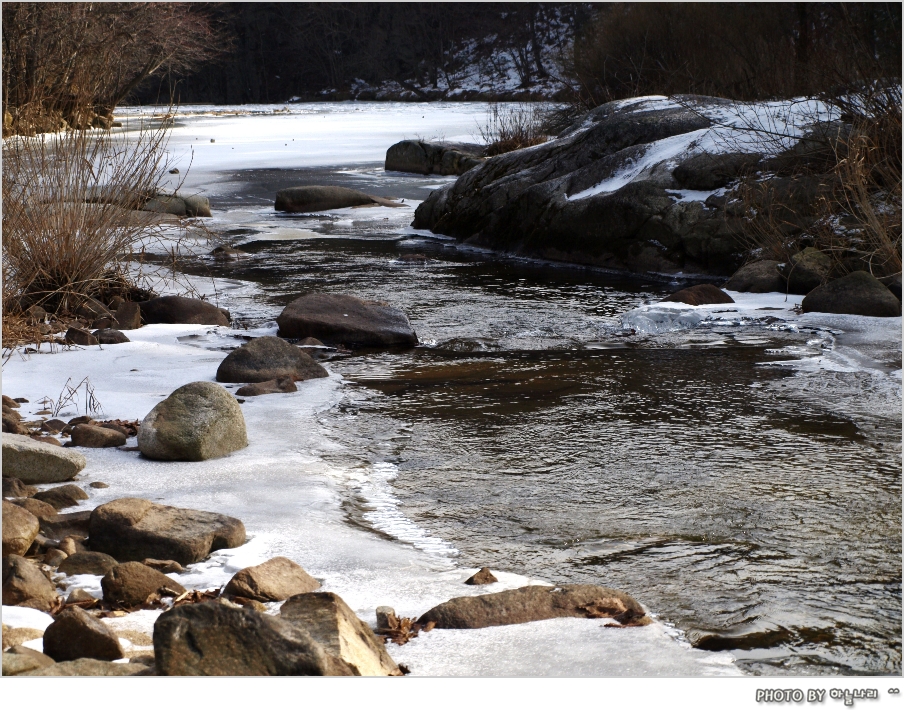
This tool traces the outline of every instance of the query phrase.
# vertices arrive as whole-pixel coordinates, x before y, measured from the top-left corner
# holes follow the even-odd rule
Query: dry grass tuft
[[[484,126],[477,126],[481,141],[486,145],[486,156],[494,156],[546,142],[549,137],[542,131],[545,117],[535,104],[519,104],[511,105],[494,103],[488,107],[486,120]]]

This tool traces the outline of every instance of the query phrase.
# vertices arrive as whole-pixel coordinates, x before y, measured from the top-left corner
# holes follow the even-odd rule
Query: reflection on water
[[[756,327],[710,329],[674,347],[651,347],[619,337],[618,315],[675,288],[621,279],[597,272],[491,257],[405,232],[410,213],[376,218],[273,215],[260,193],[257,207],[242,206],[246,230],[231,236],[256,258],[214,267],[222,275],[258,282],[261,294],[248,312],[270,319],[302,290],[321,289],[388,301],[407,312],[424,346],[406,352],[357,354],[329,364],[347,379],[345,402],[320,420],[345,451],[333,455],[336,463],[353,467],[366,462],[387,466],[383,494],[426,533],[426,544],[457,551],[462,565],[491,567],[561,582],[594,582],[628,590],[702,648],[730,649],[751,672],[900,673],[901,620],[901,495],[900,428],[883,427],[865,432],[848,419],[812,409],[782,393],[790,373],[757,364],[778,359],[765,350],[792,341],[803,347],[807,337]],[[393,509],[375,507],[349,487],[348,519],[386,535]],[[255,181],[270,191],[293,184],[325,182],[317,171],[271,172]],[[430,179],[380,177],[382,192],[420,200]],[[309,232],[302,238],[279,240],[265,236],[280,228]],[[408,543],[421,544],[416,530]]]

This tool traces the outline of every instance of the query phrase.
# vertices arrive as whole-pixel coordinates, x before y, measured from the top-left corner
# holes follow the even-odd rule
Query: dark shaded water
[[[901,461],[895,433],[866,432],[831,406],[813,410],[786,394],[795,388],[791,372],[757,364],[777,358],[764,352],[780,336],[761,328],[715,330],[695,343],[641,343],[620,337],[616,316],[675,287],[527,261],[498,258],[404,232],[410,216],[362,210],[360,219],[276,216],[263,198],[284,185],[334,182],[356,186],[369,179],[385,194],[421,199],[436,178],[393,178],[365,165],[357,174],[332,171],[278,171],[234,177],[234,185],[256,184],[230,204],[235,224],[230,238],[255,257],[214,271],[260,284],[261,294],[243,315],[257,321],[272,319],[301,290],[320,289],[388,301],[408,312],[424,346],[406,352],[358,354],[333,360],[330,366],[348,380],[344,402],[321,419],[346,452],[334,456],[342,464],[391,463],[399,470],[393,486],[409,519],[458,549],[463,565],[491,567],[562,582],[593,582],[627,590],[703,648],[730,649],[748,671],[766,673],[900,673],[901,605]],[[349,520],[367,526],[368,503],[349,490]],[[289,241],[260,240],[255,234],[289,229],[315,232]],[[748,335],[762,336],[761,344],[749,345]]]

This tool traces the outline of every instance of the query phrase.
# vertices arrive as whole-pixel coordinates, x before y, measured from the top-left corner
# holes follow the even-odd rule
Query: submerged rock
[[[307,632],[331,654],[343,660],[356,671],[356,675],[375,676],[400,675],[398,667],[389,655],[383,642],[378,640],[368,625],[358,618],[339,596],[330,592],[300,594],[292,597],[281,607],[280,618]]]
[[[427,612],[417,621],[421,624],[434,623],[436,628],[471,629],[522,623],[546,619],[567,617],[590,618],[612,618],[626,625],[643,625],[650,622],[640,604],[629,595],[618,590],[591,585],[562,585],[558,587],[532,586],[479,596],[455,598],[437,606]]]
[[[156,405],[141,423],[138,433],[138,445],[141,453],[149,458],[163,460],[198,461],[221,457],[248,446],[248,442],[244,418],[238,403],[222,386],[208,382],[195,382],[180,387],[164,400]]]
[[[91,513],[89,526],[91,549],[109,554],[118,560],[139,561],[146,558],[173,560],[185,565],[200,561],[213,551],[240,546],[246,541],[245,527],[240,520],[221,514],[161,505],[139,498],[122,498],[100,506]]]
[[[316,338],[326,343],[368,347],[412,347],[418,344],[417,337],[404,313],[383,303],[367,301],[348,295],[321,293],[310,293],[296,299],[286,306],[277,319],[280,336],[290,338]]]
[[[216,379],[220,382],[248,382],[255,383],[282,378],[290,378],[294,381],[302,381],[314,378],[328,377],[328,372],[318,363],[313,360],[306,352],[278,337],[264,336],[252,340],[229,353],[217,368]]]
[[[377,204],[385,206],[398,207],[403,205],[386,198],[372,196],[357,190],[336,186],[302,186],[280,190],[277,194],[274,208],[278,211],[293,212],[313,212],[336,209]]]
[[[867,272],[855,271],[841,278],[829,282],[812,290],[803,300],[801,306],[803,312],[816,312],[846,314],[879,317],[895,317],[901,315],[901,303],[884,284]]]
[[[35,441],[26,436],[3,433],[2,438],[2,451],[3,477],[17,478],[26,484],[56,483],[71,479],[86,466],[87,460],[80,454],[70,450]]]
[[[154,324],[158,323],[169,324],[190,324],[224,326],[229,326],[229,315],[225,310],[205,301],[177,296],[163,296],[139,303],[141,317],[146,324]]]
[[[161,615],[154,625],[153,639],[157,672],[162,675],[209,676],[312,676],[355,675],[354,669],[328,652],[304,630],[281,619],[244,608],[233,608],[217,602],[178,606]]]
[[[276,557],[262,564],[241,570],[235,574],[223,590],[224,594],[260,601],[282,601],[294,595],[313,591],[320,588],[320,582],[313,578],[299,565],[284,557]]]

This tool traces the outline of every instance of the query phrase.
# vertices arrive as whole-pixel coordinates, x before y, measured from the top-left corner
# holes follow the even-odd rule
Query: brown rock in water
[[[259,601],[280,601],[301,593],[313,591],[320,588],[320,582],[313,578],[300,566],[285,557],[275,557],[262,564],[241,570],[235,574],[224,589],[224,594],[242,597]]]
[[[141,563],[164,574],[179,573],[185,570],[176,560],[161,560],[149,558],[145,558]]]
[[[498,580],[487,567],[483,567],[475,574],[465,581],[465,584],[472,585],[484,585],[498,582]]]
[[[67,484],[44,491],[39,492],[34,495],[32,499],[47,503],[58,510],[78,505],[80,501],[88,499],[88,495],[78,486],[74,484]]]
[[[383,303],[367,301],[348,295],[323,293],[310,293],[296,299],[286,306],[277,319],[280,336],[290,338],[315,337],[326,343],[368,347],[412,347],[418,344],[417,337],[404,313]]]
[[[71,436],[72,445],[89,448],[101,448],[122,446],[126,444],[126,436],[120,432],[113,429],[85,424],[79,424],[72,429]]]
[[[96,481],[89,484],[89,487],[97,489],[102,489],[109,488],[109,485],[103,482],[99,481]]]
[[[54,605],[57,599],[56,589],[36,564],[18,555],[11,554],[3,558],[2,565],[2,605],[24,606],[48,612]]]
[[[27,485],[17,478],[11,477],[2,477],[2,496],[5,498],[26,498],[35,494],[38,490],[36,487]]]
[[[278,379],[270,380],[263,382],[255,383],[243,386],[236,391],[236,396],[258,396],[277,393],[289,393],[297,391],[297,387],[291,377],[285,377]]]
[[[271,336],[263,336],[252,340],[229,353],[217,368],[216,379],[220,382],[244,382],[259,383],[286,378],[296,381],[300,381],[328,376],[327,371],[304,351],[277,337]]]
[[[355,671],[346,663],[330,654],[305,631],[281,619],[245,608],[234,608],[215,602],[179,606],[162,614],[155,623],[153,637],[157,671],[161,675],[210,676],[300,676],[355,675]]]
[[[92,551],[81,551],[74,553],[61,563],[58,569],[60,573],[72,576],[80,574],[105,575],[119,563],[111,556],[104,553]]]
[[[437,628],[465,629],[524,623],[531,621],[566,617],[589,618],[612,618],[626,625],[643,625],[650,622],[640,604],[629,595],[618,590],[591,585],[562,585],[558,587],[533,586],[473,597],[459,597],[439,605],[428,611],[417,622],[421,624],[434,623]]]
[[[125,562],[114,567],[102,577],[101,584],[104,600],[112,604],[127,607],[136,607],[145,604],[151,596],[165,589],[177,595],[187,591],[178,582],[157,571],[138,562]]]
[[[83,346],[89,346],[98,345],[98,341],[97,338],[85,329],[74,327],[70,327],[65,334],[65,339],[68,343]]]
[[[226,311],[204,301],[177,296],[163,296],[139,303],[142,320],[148,324],[164,323],[169,324],[191,324],[229,326],[229,317]]]
[[[244,544],[246,537],[245,527],[240,520],[221,514],[159,505],[143,499],[122,498],[100,506],[91,513],[89,528],[92,549],[108,553],[119,560],[171,559],[185,565],[200,561],[216,550],[235,547]]]
[[[731,304],[735,301],[726,293],[717,287],[711,284],[699,284],[678,291],[663,299],[662,302],[677,302],[695,306],[715,304]]]
[[[3,557],[10,555],[25,555],[40,530],[40,522],[37,517],[24,508],[3,499],[2,506],[2,553]]]
[[[400,207],[404,205],[385,198],[375,197],[353,189],[336,186],[303,186],[280,190],[276,195],[275,206],[275,211],[298,212],[313,212],[376,204],[387,206]]]
[[[138,303],[134,302],[123,302],[118,308],[116,312],[116,319],[119,323],[118,330],[129,330],[141,328],[141,311]]]
[[[48,503],[44,501],[32,498],[24,498],[11,501],[31,513],[40,521],[52,518],[57,515],[57,509]]]
[[[123,658],[124,653],[117,637],[110,627],[78,607],[71,607],[63,610],[47,628],[43,636],[44,653],[58,662],[87,658],[111,661]]]
[[[338,595],[330,592],[295,594],[281,608],[279,617],[306,631],[330,653],[346,662],[362,676],[376,676],[401,675],[398,667],[389,655],[383,642],[377,639],[370,627],[359,618]]]

